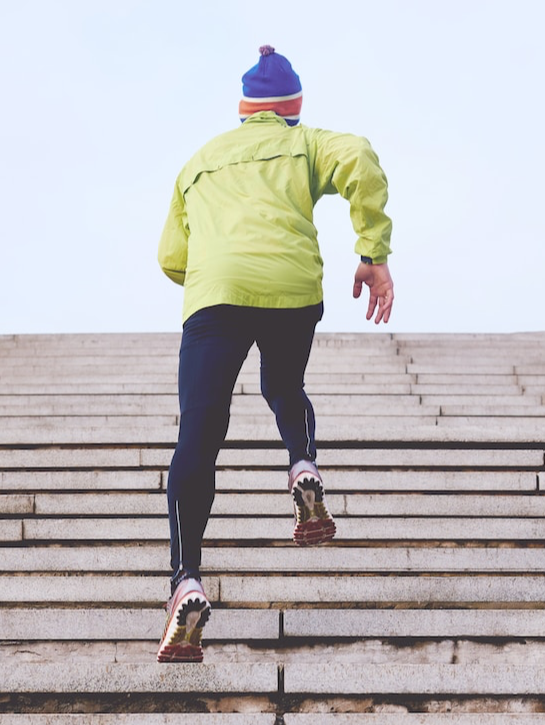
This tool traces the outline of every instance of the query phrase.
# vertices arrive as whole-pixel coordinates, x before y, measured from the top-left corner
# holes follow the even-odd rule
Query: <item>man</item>
[[[323,315],[322,264],[312,210],[323,194],[338,193],[349,201],[352,222],[358,238],[354,250],[362,257],[356,269],[353,296],[360,297],[363,283],[369,287],[368,320],[376,313],[375,322],[388,322],[393,302],[393,283],[387,266],[391,223],[383,211],[387,198],[387,181],[369,144],[365,139],[298,125],[303,93],[300,81],[287,59],[264,45],[259,62],[243,76],[243,98],[238,109],[243,125],[210,141],[184,167],[177,179],[169,213],[159,247],[159,262],[164,272],[174,281],[185,286],[182,340],[179,365],[180,433],[167,481],[171,540],[172,596],[167,605],[167,621],[157,658],[161,662],[202,661],[201,634],[211,610],[199,577],[202,539],[214,497],[216,459],[227,432],[232,391],[244,359],[255,341],[261,353],[261,388],[289,454],[288,488],[292,495],[295,514],[294,542],[302,547],[331,541],[336,528],[326,503],[321,477],[316,466],[315,423],[313,408],[302,387],[316,324]]]

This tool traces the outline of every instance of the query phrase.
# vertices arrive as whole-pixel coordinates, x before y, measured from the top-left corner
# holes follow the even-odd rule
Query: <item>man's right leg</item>
[[[168,486],[169,515],[171,538],[171,565],[173,569],[173,590],[182,572],[198,577],[201,560],[201,542],[215,494],[215,464],[218,453],[227,432],[232,391],[241,367],[253,342],[253,338],[245,321],[247,314],[245,308],[223,305],[202,309],[189,318],[184,325],[180,355],[179,379],[180,419],[179,438],[169,471]]]
[[[201,644],[202,630],[209,616],[210,606],[200,582],[201,544],[215,493],[215,461],[227,431],[231,396],[236,378],[253,340],[246,332],[243,308],[224,306],[202,309],[186,321],[183,332],[179,368],[180,426],[179,438],[169,472],[168,489],[169,516],[171,536],[172,596],[167,605],[167,620],[158,654],[158,662],[179,662],[202,661],[203,656]]]

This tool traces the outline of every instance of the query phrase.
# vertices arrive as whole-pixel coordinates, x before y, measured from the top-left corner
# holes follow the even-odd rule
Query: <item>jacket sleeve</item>
[[[392,224],[390,218],[383,212],[388,198],[387,179],[379,164],[378,158],[365,138],[316,129],[307,129],[311,172],[311,186],[314,203],[324,194],[338,193],[350,203],[350,214],[353,227],[358,237],[355,246],[356,253],[371,258],[375,264],[384,263],[391,252],[390,243]]]
[[[183,285],[185,281],[188,248],[189,228],[187,222],[187,216],[185,212],[185,204],[177,181],[174,191],[168,215],[159,244],[158,261],[164,273],[172,280],[178,284]]]

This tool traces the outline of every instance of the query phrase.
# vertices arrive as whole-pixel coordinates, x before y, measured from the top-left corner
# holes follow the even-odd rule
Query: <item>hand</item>
[[[393,283],[388,267],[387,263],[374,265],[360,263],[356,271],[353,289],[353,298],[359,298],[362,291],[362,285],[365,284],[369,287],[369,303],[366,317],[367,321],[371,319],[378,304],[378,308],[374,323],[378,324],[382,321],[386,324],[389,319],[394,298]]]

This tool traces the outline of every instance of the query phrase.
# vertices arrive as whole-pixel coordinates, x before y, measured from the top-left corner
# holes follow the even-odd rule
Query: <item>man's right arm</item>
[[[390,252],[391,221],[384,211],[388,196],[387,179],[379,164],[378,159],[366,138],[353,135],[303,127],[311,157],[312,191],[315,203],[323,194],[338,193],[349,202],[352,225],[358,238],[355,245],[355,252],[371,259],[375,265],[385,263]]]

